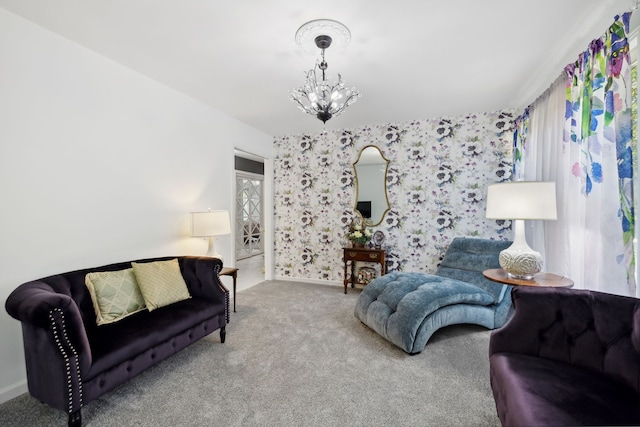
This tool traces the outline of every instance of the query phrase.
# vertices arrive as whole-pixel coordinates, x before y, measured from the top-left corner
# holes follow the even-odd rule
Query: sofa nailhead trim
[[[230,321],[229,302],[229,292],[219,279],[215,280],[218,282],[218,287],[224,292],[225,296],[225,319],[227,325]],[[217,265],[213,266],[214,272],[214,277],[218,279],[220,270],[221,267]]]
[[[82,381],[79,367],[77,351],[68,338],[65,323],[65,319],[63,311],[59,308],[55,308],[49,312],[49,319],[56,344],[65,362],[68,392],[68,414],[73,413],[73,391],[71,367],[72,362],[76,372],[78,381],[78,400],[81,408],[83,405],[83,396]],[[70,358],[65,348],[62,339],[71,351],[72,355]],[[59,317],[59,321],[61,326],[61,332],[56,321],[56,316]]]

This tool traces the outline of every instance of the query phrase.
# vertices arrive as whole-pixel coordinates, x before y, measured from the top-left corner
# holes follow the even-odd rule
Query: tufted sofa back
[[[51,276],[28,283],[22,286],[22,291],[26,291],[30,288],[40,288],[48,293],[53,292],[67,296],[73,299],[79,309],[81,317],[88,335],[91,335],[96,328],[96,318],[91,297],[85,283],[85,276],[91,272],[114,271],[131,268],[131,262],[139,263],[177,259],[183,276],[192,296],[207,297],[206,292],[219,292],[218,287],[211,284],[218,283],[217,274],[222,269],[222,262],[218,259],[214,260],[214,271],[209,271],[211,264],[211,259],[189,256],[170,256],[123,262],[91,268],[83,269]],[[43,327],[48,327],[50,321],[46,316],[41,319],[33,319]],[[17,308],[7,307],[8,312],[18,319]],[[200,262],[200,259],[206,259],[205,263]],[[199,271],[206,267],[207,271]]]
[[[640,299],[609,294],[595,291],[552,288],[538,288],[514,287],[512,294],[515,313],[512,319],[503,329],[516,330],[519,340],[502,339],[500,330],[495,332],[490,345],[490,355],[499,352],[513,352],[535,355],[594,370],[619,379],[631,386],[636,392],[640,392]]]

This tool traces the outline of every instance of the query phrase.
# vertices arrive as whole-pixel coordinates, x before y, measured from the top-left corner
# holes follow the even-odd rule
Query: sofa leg
[[[225,327],[222,327],[220,330],[220,335],[221,343],[225,343],[226,333]]]
[[[82,420],[81,417],[81,409],[78,409],[78,410],[74,412],[69,414],[68,425],[70,427],[81,427]]]

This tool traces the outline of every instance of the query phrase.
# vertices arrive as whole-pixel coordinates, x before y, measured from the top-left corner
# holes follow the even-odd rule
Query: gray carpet
[[[489,383],[487,351],[490,331],[477,326],[463,325],[444,328],[434,335],[422,353],[411,357],[361,324],[353,315],[353,307],[360,291],[356,289],[344,295],[341,287],[273,281],[259,284],[237,294],[237,313],[232,313],[225,344],[220,344],[217,331],[83,408],[83,424],[89,426],[384,426],[499,426]],[[0,426],[65,426],[68,417],[25,394],[0,405]]]

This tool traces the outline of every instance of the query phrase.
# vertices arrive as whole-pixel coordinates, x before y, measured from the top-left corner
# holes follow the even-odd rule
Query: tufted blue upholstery
[[[498,259],[499,252],[509,247],[512,242],[508,241],[500,241],[471,238],[455,238],[450,244],[444,257],[436,271],[436,275],[474,284],[482,289],[493,297],[493,302],[497,304],[501,302],[510,287],[486,279],[481,272],[485,270],[499,267]]]
[[[510,314],[511,301],[508,294],[510,287],[487,280],[482,274],[483,270],[499,267],[498,258],[500,251],[508,247],[512,242],[469,238],[456,238],[451,243],[435,275],[420,273],[405,273],[395,272],[379,277],[366,286],[358,298],[354,312],[356,317],[376,332],[408,353],[412,354],[419,353],[426,345],[428,340],[436,330],[448,325],[464,323],[473,323],[492,329],[504,325]]]
[[[30,393],[41,401],[70,414],[78,414],[82,406],[215,330],[220,330],[223,343],[225,327],[229,320],[228,293],[217,276],[223,264],[219,259],[203,257],[166,257],[135,261],[144,262],[178,259],[182,275],[192,298],[152,311],[142,311],[112,324],[97,326],[95,313],[85,281],[86,273],[119,270],[131,267],[131,261],[55,275],[23,284],[12,292],[6,302],[7,312],[22,323],[28,386]]]
[[[492,333],[489,352],[492,388],[499,416],[503,425],[640,425],[640,300],[587,290],[516,287],[512,292],[514,316],[504,327]]]

